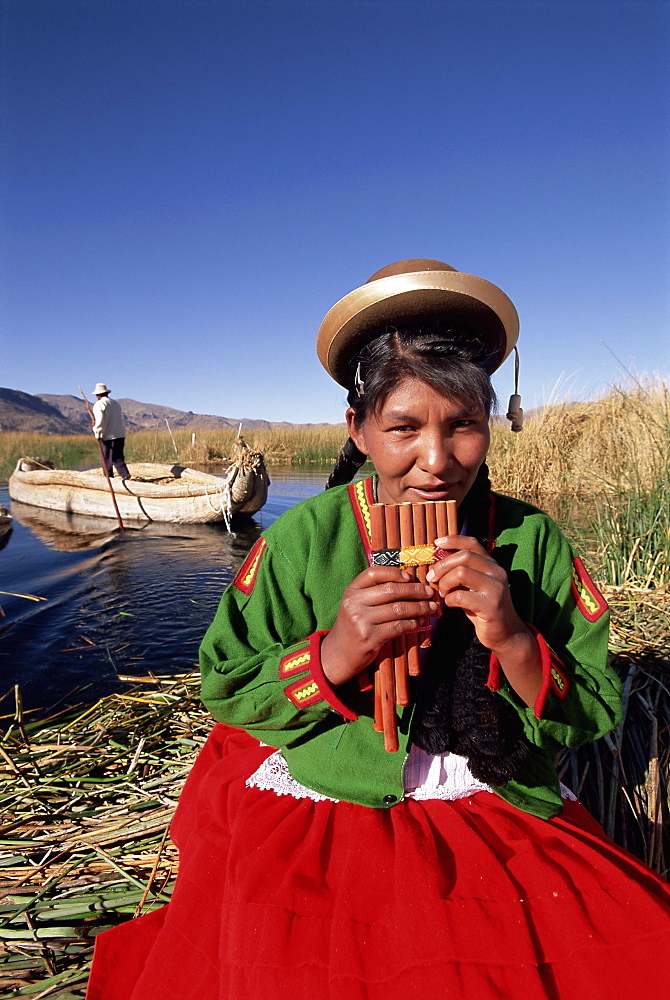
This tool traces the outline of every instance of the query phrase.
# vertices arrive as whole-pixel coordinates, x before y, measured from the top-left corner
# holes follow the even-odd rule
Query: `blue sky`
[[[653,0],[531,0],[231,0],[1,0],[1,318],[0,385],[33,393],[73,393],[106,380],[114,395],[206,413],[303,422],[342,420],[345,393],[321,370],[313,350],[316,331],[329,306],[385,264],[406,257],[431,256],[500,284],[520,313],[521,391],[526,409],[552,398],[589,398],[633,373],[669,375],[670,4]],[[504,406],[514,385],[511,359],[494,380]]]

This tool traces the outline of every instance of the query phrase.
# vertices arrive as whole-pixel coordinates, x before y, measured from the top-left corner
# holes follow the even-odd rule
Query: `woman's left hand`
[[[462,535],[450,535],[436,540],[436,544],[450,553],[431,567],[427,577],[428,582],[437,588],[447,607],[461,607],[474,626],[479,641],[496,655],[508,679],[519,695],[529,704],[533,704],[539,690],[542,678],[539,648],[535,637],[516,612],[511,595],[506,571],[492,558],[475,538]]]

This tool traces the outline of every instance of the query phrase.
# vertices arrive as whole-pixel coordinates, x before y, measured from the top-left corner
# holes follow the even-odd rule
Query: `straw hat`
[[[101,395],[110,393],[110,391],[106,385],[106,384],[100,382],[96,384],[96,385],[93,391],[93,395]]]
[[[319,359],[330,375],[340,384],[347,387],[346,371],[349,361],[367,341],[390,325],[395,326],[419,319],[440,319],[467,330],[490,344],[493,359],[489,366],[490,372],[495,371],[509,355],[516,343],[519,329],[519,319],[513,303],[501,289],[482,278],[461,272],[443,262],[430,259],[410,259],[391,264],[378,271],[363,285],[347,294],[329,310],[319,329],[316,346]]]

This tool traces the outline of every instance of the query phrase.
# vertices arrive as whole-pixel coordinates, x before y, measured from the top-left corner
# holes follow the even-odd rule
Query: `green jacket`
[[[370,478],[307,499],[285,513],[259,539],[223,596],[216,615],[201,644],[202,698],[215,719],[248,732],[272,747],[281,748],[294,779],[328,796],[374,807],[388,808],[404,799],[403,772],[408,750],[413,705],[400,711],[400,752],[385,753],[382,734],[372,730],[373,696],[355,679],[333,691],[322,671],[319,652],[322,635],[333,625],[345,587],[369,564],[370,542],[369,504],[375,502],[376,479]],[[515,606],[521,618],[537,630],[543,655],[543,687],[534,708],[527,707],[510,687],[492,655],[488,683],[516,708],[534,751],[519,778],[495,789],[496,793],[521,809],[547,819],[561,811],[559,784],[551,758],[563,747],[587,743],[614,728],[620,717],[619,681],[607,665],[608,610],[605,602],[557,526],[546,514],[527,504],[494,493],[493,521],[496,540],[493,556],[507,572]]]

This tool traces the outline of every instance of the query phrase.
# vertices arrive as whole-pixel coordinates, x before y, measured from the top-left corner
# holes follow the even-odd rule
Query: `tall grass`
[[[547,406],[527,422],[522,433],[514,434],[501,425],[493,425],[489,463],[495,488],[513,495],[540,497],[545,494],[568,493],[617,494],[623,490],[652,490],[668,479],[670,435],[670,388],[662,382],[649,380],[626,387],[616,387],[602,399],[571,404],[567,403]]]
[[[193,431],[187,430],[173,430],[173,440],[166,431],[146,431],[135,433],[129,437],[126,448],[126,457],[133,461],[178,461],[196,464],[212,464],[225,463],[230,457],[237,434],[236,430],[205,429]],[[278,427],[267,429],[254,429],[242,432],[244,439],[252,450],[263,452],[267,465],[286,464],[329,463],[334,461],[347,436],[345,423],[337,425],[311,425],[293,428]]]
[[[631,584],[644,588],[661,588],[670,584],[670,486],[665,482],[648,491],[632,492],[628,489],[620,491],[612,496],[605,494],[595,505],[595,510],[589,520],[595,538],[601,575],[611,584],[617,586]]]
[[[78,468],[96,465],[100,460],[99,446],[91,435],[71,435],[65,436],[18,432],[1,432],[0,437],[0,477],[8,477],[15,467],[19,457],[28,456],[50,459],[56,468]]]
[[[522,434],[513,435],[501,426],[494,426],[489,462],[494,489],[546,505],[547,495],[572,498],[573,532],[590,538],[591,559],[599,579],[609,584],[659,588],[670,584],[670,388],[661,381],[643,380],[626,387],[616,387],[601,400],[547,407],[527,423]]]
[[[171,435],[166,429],[130,433],[126,439],[125,456],[127,461],[141,462],[151,461],[200,465],[228,463],[237,434],[235,430],[174,430]],[[333,463],[347,436],[345,423],[338,425],[308,425],[304,427],[262,429],[245,431],[243,437],[252,450],[263,451],[267,465],[280,464]],[[99,449],[94,439],[88,435],[63,436],[14,432],[5,432],[0,435],[0,476],[8,478],[20,456],[38,456],[52,460],[57,468],[78,468],[97,465],[100,460]]]
[[[613,585],[633,584],[645,588],[661,588],[670,584],[670,393],[667,386],[656,392],[652,406],[649,391],[640,384],[636,392],[626,394],[619,392],[608,399],[611,405],[611,419],[616,431],[611,437],[607,455],[608,463],[600,475],[601,493],[590,521],[599,554],[602,574]]]

